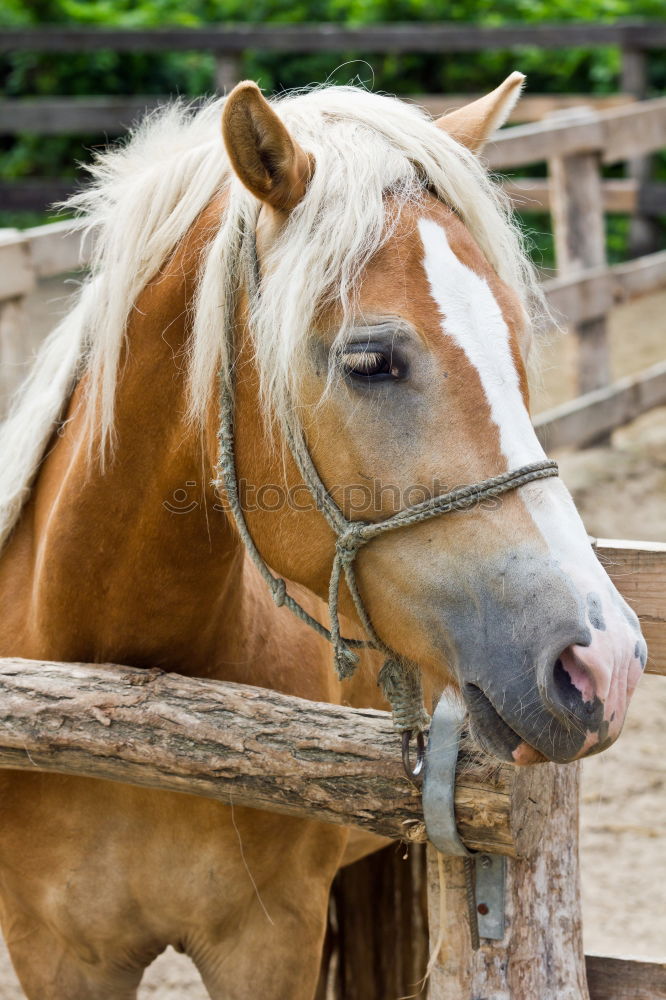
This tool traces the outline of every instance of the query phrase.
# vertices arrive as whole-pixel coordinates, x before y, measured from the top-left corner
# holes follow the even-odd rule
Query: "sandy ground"
[[[666,735],[666,679],[646,675],[633,701],[623,737],[612,749],[584,764],[581,833],[581,849],[585,945],[588,952],[610,955],[631,955],[666,961]],[[589,532],[596,536],[666,541],[666,408],[654,411],[614,434],[611,446],[558,456],[564,479],[574,495]],[[666,292],[616,309],[611,318],[612,367],[616,376],[638,372],[664,357],[666,346],[663,318],[666,314]],[[190,960],[169,950],[147,970],[139,995],[140,1000],[205,1000],[207,995]],[[562,337],[544,351],[542,385],[533,393],[536,412],[574,395],[575,344],[572,337]],[[63,308],[61,284],[47,283],[31,301],[32,329],[42,328]],[[19,1000],[23,997],[5,953],[0,950],[0,1000]]]

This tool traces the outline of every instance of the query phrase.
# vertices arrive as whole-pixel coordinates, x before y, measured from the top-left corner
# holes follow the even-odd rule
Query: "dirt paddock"
[[[666,678],[645,676],[634,699],[623,736],[611,750],[584,763],[581,839],[585,947],[588,952],[666,960],[666,749]],[[572,491],[590,534],[605,537],[666,541],[666,407],[651,412],[613,435],[611,446],[558,456],[563,478]],[[665,356],[666,292],[617,308],[610,319],[614,375],[637,373]],[[206,1000],[207,995],[190,960],[170,950],[155,961],[146,974],[138,996],[142,1000]],[[552,342],[544,352],[542,384],[534,394],[535,412],[574,396],[575,344],[571,336]],[[52,316],[63,308],[61,283],[46,283],[33,298],[31,305],[35,333],[49,325]],[[23,996],[4,950],[0,951],[0,1000],[21,1000]]]

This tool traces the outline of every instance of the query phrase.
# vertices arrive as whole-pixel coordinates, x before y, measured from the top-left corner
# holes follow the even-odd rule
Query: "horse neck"
[[[102,470],[96,457],[90,461],[85,413],[86,376],[78,384],[68,405],[67,420],[45,458],[29,502],[0,565],[0,585],[20,587],[24,603],[13,632],[27,655],[69,659],[103,659],[201,672],[201,656],[212,640],[208,623],[214,617],[224,631],[225,618],[238,612],[243,590],[236,585],[242,575],[242,554],[224,518],[210,519],[205,501],[211,474],[203,437],[187,427],[184,417],[184,381],[179,369],[186,336],[186,312],[194,287],[194,232],[139,298],[130,316],[117,385],[113,447]],[[180,489],[189,494],[187,505],[173,501],[173,494]]]
[[[203,240],[213,229],[212,209],[202,217],[164,269],[144,290],[131,313],[116,395],[114,450],[103,471],[89,462],[84,413],[85,380],[75,389],[64,426],[44,461],[29,503],[0,564],[0,593],[11,593],[13,614],[0,629],[0,638],[8,654],[54,659],[111,661],[267,686],[318,700],[340,700],[340,685],[333,677],[328,646],[285,609],[277,609],[209,485],[215,472],[217,404],[212,404],[206,431],[194,428],[186,421],[186,387],[183,360],[186,346],[188,313],[196,283],[196,269]],[[367,675],[345,690],[345,698],[359,705],[372,702]],[[304,598],[315,614],[322,608]]]

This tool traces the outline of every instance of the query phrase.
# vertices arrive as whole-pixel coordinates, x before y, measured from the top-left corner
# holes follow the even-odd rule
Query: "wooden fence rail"
[[[119,52],[206,51],[225,53],[241,53],[248,49],[285,53],[344,52],[351,50],[380,53],[429,52],[473,52],[504,49],[513,50],[528,46],[551,49],[572,47],[620,46],[630,51],[645,51],[666,47],[666,23],[662,20],[632,20],[605,24],[578,22],[533,24],[515,23],[492,27],[443,21],[378,24],[353,27],[337,23],[298,24],[260,23],[209,24],[199,27],[170,27],[143,29],[102,28],[73,25],[34,26],[27,28],[4,28],[0,40],[0,52],[23,51],[72,52],[97,51],[107,49]]]
[[[509,24],[493,27],[442,21],[378,24],[353,27],[338,23],[302,24],[211,24],[194,28],[109,29],[76,25],[56,25],[4,29],[0,37],[0,52],[90,52],[104,50],[131,52],[205,51],[215,54],[213,89],[224,92],[242,77],[242,53],[253,50],[286,53],[419,53],[477,52],[491,50],[519,51],[527,45],[547,49],[575,46],[618,46],[621,51],[621,95],[599,95],[585,100],[599,108],[631,99],[643,99],[647,95],[649,51],[666,47],[666,25],[663,20],[622,20],[607,24],[574,22],[542,24]],[[114,134],[134,120],[140,104],[151,107],[156,98],[69,99],[62,97],[40,102],[0,101],[0,131],[38,130],[48,134],[89,129]],[[60,184],[18,181],[0,186],[0,199],[10,208],[40,208],[67,193]],[[655,249],[657,237],[654,217],[664,206],[651,207],[649,200],[639,199],[632,226],[637,253]],[[521,102],[523,120],[536,120],[554,109],[581,102],[570,95],[535,95]],[[630,170],[639,187],[650,183],[649,160],[637,153],[632,159]],[[442,109],[454,107],[459,99],[431,96],[416,99],[438,115]]]
[[[656,364],[638,375],[621,378],[612,384],[586,394],[539,414],[534,421],[538,437],[547,452],[561,448],[581,448],[604,439],[616,429],[632,421],[642,414],[666,403],[666,361]]]
[[[35,769],[115,780],[148,787],[200,795],[222,801],[322,821],[354,826],[381,836],[415,842],[425,841],[420,797],[403,772],[399,739],[388,713],[312,702],[253,687],[120,666],[0,659],[0,768]],[[552,785],[535,779],[536,771],[506,765],[488,766],[488,760],[472,753],[461,757],[456,785],[456,808],[461,835],[469,848],[512,856],[534,855],[551,805]]]
[[[34,132],[43,135],[56,135],[76,133],[103,133],[114,136],[124,133],[130,125],[151,111],[170,102],[172,98],[167,95],[121,96],[56,97],[36,98],[7,98],[0,100],[0,136]],[[508,120],[513,123],[537,122],[552,112],[587,105],[598,111],[635,104],[633,95],[617,93],[606,95],[546,94],[529,94],[522,98]],[[434,116],[458,109],[481,95],[467,94],[415,94],[402,97],[408,102],[420,106]],[[190,102],[195,106],[203,102],[195,99]]]
[[[421,799],[402,774],[398,740],[387,713],[309,702],[267,690],[128,667],[0,659],[0,767],[81,775],[206,796],[222,801],[359,827],[390,838],[417,841],[423,837]],[[461,858],[440,859],[428,845],[427,893],[431,948],[438,942],[439,920],[445,919],[445,950],[438,951],[427,989],[429,1000],[467,1000],[480,995],[506,1000],[521,998],[595,1000],[662,1000],[666,995],[666,965],[582,955],[579,908],[576,812],[578,765],[541,765],[530,769],[499,765],[490,768],[468,752],[456,775],[455,804],[459,830],[468,847],[509,856],[504,894],[506,925],[503,940],[483,939],[480,950],[471,950],[467,918],[467,893]],[[318,995],[339,1000],[378,1000],[386,995],[387,975],[393,989],[412,991],[423,970],[424,943],[398,940],[404,928],[387,914],[392,937],[362,935],[363,947],[347,950],[348,937],[364,925],[346,920],[344,879],[335,887],[340,948],[344,948],[345,974],[332,990]],[[620,541],[598,541],[595,548],[623,593],[643,618],[663,631],[666,624],[666,546]],[[410,865],[403,868],[401,915],[410,910],[409,932],[423,936],[423,917],[412,921],[418,902],[407,873],[419,871],[418,843]],[[353,915],[378,925],[377,896],[366,900],[367,884],[357,869],[349,878],[363,890],[355,895]],[[370,859],[385,880],[399,863],[394,850],[390,858]],[[666,649],[663,642],[647,668],[666,675]],[[381,971],[370,948],[370,939],[382,954]],[[397,897],[382,895],[390,911]]]
[[[609,164],[666,147],[666,97],[596,112],[586,108],[584,116],[568,116],[580,109],[572,109],[541,122],[524,125],[497,132],[485,155],[490,167],[494,169],[507,169],[569,156],[576,154],[599,153],[601,163]]]

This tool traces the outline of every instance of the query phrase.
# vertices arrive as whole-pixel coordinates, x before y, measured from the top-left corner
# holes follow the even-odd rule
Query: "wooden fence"
[[[577,765],[513,768],[463,756],[455,780],[455,810],[459,833],[470,850],[509,857],[505,887],[506,929],[502,940],[482,939],[480,950],[472,952],[462,858],[440,859],[428,845],[428,871],[421,867],[421,884],[413,880],[423,856],[417,844],[425,838],[421,802],[401,770],[399,741],[387,713],[305,701],[267,690],[126,667],[4,659],[0,663],[0,767],[80,775],[205,796],[242,805],[327,822],[342,823],[408,843],[411,856],[407,865],[392,851],[392,867],[379,855],[361,864],[377,867],[375,891],[358,893],[359,872],[342,873],[337,884],[355,892],[351,913],[344,912],[344,896],[338,895],[338,974],[323,981],[318,997],[339,1000],[381,1000],[414,993],[414,984],[424,973],[429,924],[431,947],[437,942],[440,919],[446,914],[446,947],[438,954],[427,989],[428,1000],[464,1000],[491,995],[496,1000],[665,1000],[666,964],[582,955],[575,822]],[[653,642],[647,670],[666,676],[666,546],[601,540],[596,547],[622,593],[645,623],[661,632],[662,644]],[[418,890],[427,885],[427,921],[419,913]],[[443,876],[447,906],[440,908]]]
[[[601,166],[666,148],[666,97],[597,112],[579,108],[558,113],[541,122],[518,126],[498,132],[486,155],[492,169],[517,168],[545,158],[549,165],[548,200],[553,219],[559,276],[544,282],[544,291],[554,314],[576,331],[579,351],[578,374],[579,398],[542,415],[536,420],[537,432],[546,447],[581,446],[603,438],[616,428],[651,408],[666,403],[666,363],[662,363],[633,378],[612,382],[606,318],[613,305],[666,287],[666,250],[613,266],[606,264],[604,225],[605,200]],[[31,346],[23,302],[39,278],[52,276],[85,266],[85,253],[74,225],[64,222],[20,232],[7,230],[0,234],[0,361],[2,365],[0,407],[20,377]],[[529,184],[520,191],[518,182],[512,182],[513,197],[529,197]]]
[[[243,76],[243,53],[254,50],[278,53],[337,53],[345,59],[356,53],[462,53],[502,50],[518,52],[527,45],[545,49],[616,46],[621,52],[620,94],[590,96],[529,94],[518,104],[516,121],[538,121],[551,112],[586,103],[599,112],[647,96],[650,51],[666,48],[666,21],[620,21],[609,24],[569,23],[529,25],[513,24],[491,27],[443,21],[434,23],[378,24],[352,28],[341,24],[212,24],[197,28],[105,29],[66,25],[5,29],[0,36],[0,52],[29,51],[59,53],[110,50],[117,52],[151,52],[202,51],[215,56],[211,91],[225,92]],[[89,133],[115,135],[167,98],[148,96],[24,99],[0,99],[0,136],[32,131],[40,134]],[[609,210],[632,213],[632,247],[637,254],[656,247],[660,231],[654,217],[666,213],[666,189],[651,182],[649,157],[632,155],[627,186],[609,185],[604,196]],[[65,198],[72,190],[71,182],[48,178],[0,184],[0,204],[12,209],[44,209],[47,204]],[[469,96],[415,95],[409,97],[436,115],[461,105]],[[522,204],[523,211],[537,210],[549,194],[540,184]]]

